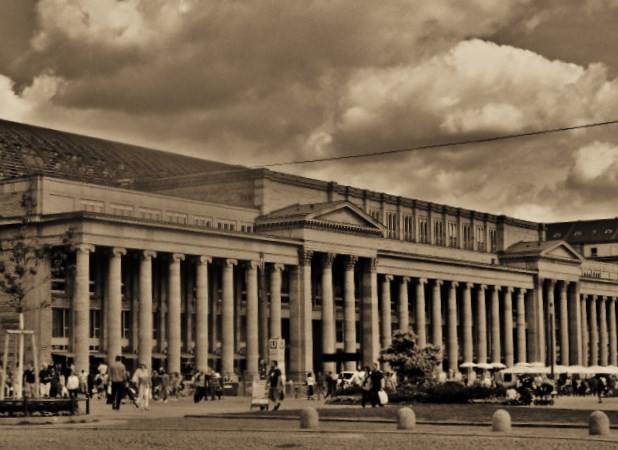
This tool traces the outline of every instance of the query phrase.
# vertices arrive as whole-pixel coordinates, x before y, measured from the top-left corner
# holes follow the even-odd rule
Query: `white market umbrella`
[[[567,367],[567,373],[572,374],[580,374],[587,373],[586,370],[587,368],[581,365],[572,365]]]
[[[463,369],[471,369],[477,367],[477,364],[476,364],[472,362],[465,362],[461,364],[460,365],[459,367]]]
[[[489,370],[493,368],[493,367],[491,364],[487,363],[478,363],[476,366],[477,368],[485,370]]]
[[[489,365],[491,365],[493,369],[499,370],[506,369],[506,365],[500,362],[494,362]]]

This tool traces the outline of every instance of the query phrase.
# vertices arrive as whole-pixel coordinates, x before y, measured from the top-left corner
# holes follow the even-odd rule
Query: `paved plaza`
[[[510,448],[558,448],[562,449],[593,448],[615,448],[618,443],[618,430],[613,429],[608,437],[590,437],[584,423],[556,426],[552,418],[552,410],[563,409],[574,410],[618,410],[618,398],[607,399],[601,404],[594,398],[560,398],[554,407],[523,407],[547,411],[547,423],[530,426],[515,426],[511,434],[493,433],[490,427],[491,416],[477,426],[449,420],[449,406],[444,404],[444,419],[440,424],[420,419],[414,431],[398,431],[394,421],[373,418],[351,419],[359,406],[330,406],[321,401],[309,401],[305,399],[287,398],[280,413],[260,413],[249,416],[250,397],[230,397],[220,401],[211,401],[195,404],[188,398],[163,403],[153,402],[149,411],[142,411],[127,403],[117,412],[100,400],[91,402],[91,415],[75,417],[71,424],[60,420],[55,424],[21,425],[1,425],[3,440],[0,448],[28,449],[62,443],[63,448],[215,448],[353,448],[357,450],[389,447],[394,448],[494,448],[497,444]],[[318,430],[300,430],[297,410],[308,406],[318,407],[325,415],[328,410],[339,411],[339,419],[323,417]],[[391,405],[386,408],[399,408]]]

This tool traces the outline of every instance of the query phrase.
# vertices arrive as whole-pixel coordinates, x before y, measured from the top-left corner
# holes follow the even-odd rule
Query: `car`
[[[340,372],[337,379],[339,388],[347,388],[352,386],[354,381],[354,379],[357,373],[356,371],[344,371]]]

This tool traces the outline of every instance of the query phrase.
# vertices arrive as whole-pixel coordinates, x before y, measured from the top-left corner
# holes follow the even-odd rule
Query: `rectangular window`
[[[161,211],[156,210],[144,209],[140,209],[139,214],[141,218],[148,220],[161,221]]]
[[[463,238],[464,248],[468,250],[472,250],[473,248],[474,243],[472,237],[471,225],[469,224],[463,224],[462,227],[462,234]]]
[[[133,216],[133,207],[128,205],[112,204],[110,206],[111,212],[113,215],[122,216]]]
[[[497,250],[497,231],[494,229],[489,229],[490,250],[494,254]]]
[[[122,323],[122,338],[125,339],[130,339],[131,335],[131,312],[129,311],[122,311],[121,319]]]
[[[392,239],[396,239],[397,237],[397,214],[392,212],[388,212],[387,215],[387,229],[388,233],[387,234],[388,238]]]
[[[199,217],[195,216],[197,217],[194,217],[194,225],[206,228],[211,228],[212,226],[212,220],[211,218]]]
[[[375,220],[381,223],[382,223],[380,210],[378,209],[370,209],[369,211],[369,215]]]
[[[92,309],[90,312],[90,333],[89,338],[101,338],[101,311]]]
[[[412,216],[405,215],[404,217],[403,215],[403,239],[407,241],[412,241],[414,240],[413,229],[413,223]]]
[[[476,247],[477,251],[485,251],[485,228],[482,226],[477,226],[475,229],[475,235]]]
[[[70,322],[70,316],[68,308],[52,308],[52,338],[69,338]]]
[[[458,244],[457,235],[457,224],[453,222],[448,222],[447,231],[448,235],[447,240],[448,238],[448,246],[450,247],[457,248]]]
[[[435,222],[434,223],[434,241],[435,245],[438,245],[443,246],[444,244],[444,223],[441,221],[437,221]]]
[[[427,217],[419,217],[418,219],[419,237],[419,241],[422,243],[428,243],[429,239],[428,228],[428,221]]]

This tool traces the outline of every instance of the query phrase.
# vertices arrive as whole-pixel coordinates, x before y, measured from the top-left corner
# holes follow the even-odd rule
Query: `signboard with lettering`
[[[286,378],[285,376],[286,372],[285,367],[285,339],[269,339],[269,351],[268,355],[269,363],[273,361],[277,361],[278,367],[281,371],[283,380],[284,383]]]

